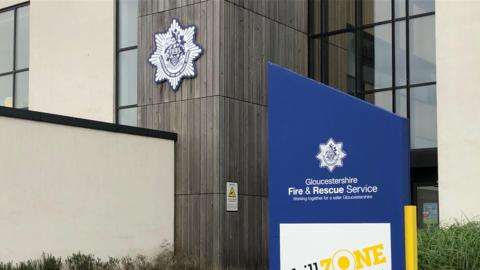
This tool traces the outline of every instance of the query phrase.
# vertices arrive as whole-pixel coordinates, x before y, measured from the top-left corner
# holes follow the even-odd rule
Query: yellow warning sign
[[[238,211],[238,198],[239,194],[238,189],[238,183],[234,182],[226,182],[225,196],[226,202],[226,211]]]
[[[233,198],[237,197],[236,196],[236,194],[233,185],[230,189],[228,196],[228,197]]]

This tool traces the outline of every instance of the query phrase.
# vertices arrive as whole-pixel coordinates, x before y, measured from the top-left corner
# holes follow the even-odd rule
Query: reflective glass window
[[[363,7],[362,11],[363,11],[362,15],[363,23],[365,24],[383,21],[390,20],[392,11],[391,6],[391,0],[363,0],[362,3]]]
[[[313,61],[312,62],[312,69],[313,73],[312,76],[315,80],[320,81],[322,81],[321,71],[322,63],[322,40],[324,39],[318,38],[312,40],[311,46],[312,54],[310,57],[312,57]]]
[[[328,56],[328,61],[326,64],[328,84],[338,89],[348,92],[354,92],[355,88],[355,41],[353,33],[345,33],[336,35],[327,37],[326,52]]]
[[[311,30],[311,34],[317,34],[322,32],[322,20],[323,16],[322,11],[322,0],[313,0],[313,5],[308,7],[312,15],[310,19],[311,21],[311,25],[312,29]]]
[[[14,11],[9,11],[7,12],[0,13],[0,73],[11,72],[13,69],[14,33]]]
[[[133,126],[137,126],[137,108],[135,107],[131,108],[127,108],[121,109],[119,111],[119,124],[124,125]]]
[[[28,68],[29,64],[29,5],[24,7],[17,9],[16,40],[16,69],[21,69]]]
[[[28,108],[28,79],[29,57],[29,5],[23,5],[13,6],[6,11],[0,13],[0,74],[4,74],[0,78],[0,106],[23,108]]]
[[[406,15],[405,11],[406,9],[406,0],[395,0],[395,18],[405,17]]]
[[[410,20],[410,57],[410,83],[415,84],[429,82],[434,82],[436,78],[435,39],[435,17],[433,16],[422,17],[413,19]]]
[[[400,116],[407,118],[407,98],[406,89],[397,89],[395,93],[395,113],[399,115]]]
[[[362,97],[369,102],[402,116],[411,118],[411,148],[436,147],[436,104],[435,95],[436,71],[435,36],[435,15],[427,14],[435,10],[435,0],[364,0],[360,1],[312,0],[314,10],[311,23],[314,34],[323,33],[312,38],[310,45],[311,58],[310,75],[315,79],[323,82],[333,87]]]
[[[0,106],[12,107],[13,103],[12,97],[13,91],[13,76],[11,75],[6,75],[4,76],[0,76]]]
[[[325,2],[324,8],[326,9],[327,18],[325,30],[329,31],[343,29],[351,27],[355,25],[355,0],[324,0]]]
[[[119,23],[118,27],[119,31],[119,41],[118,48],[123,48],[137,45],[137,26],[138,14],[137,16],[138,10],[138,0],[120,0],[118,8],[119,10]]]
[[[439,222],[438,187],[434,186],[417,186],[416,189],[417,218],[418,227],[423,228],[431,226],[437,226]]]
[[[138,53],[137,46],[138,7],[138,0],[117,0],[117,12],[118,16],[117,21],[118,36],[117,51],[117,92],[116,90],[117,98],[116,104],[117,114],[117,123],[126,125],[137,126],[137,109],[131,106],[137,106],[137,65],[138,67],[137,58]]]
[[[410,16],[435,11],[435,0],[409,0],[409,14]]]
[[[371,90],[392,87],[392,49],[391,40],[392,36],[391,31],[391,23],[370,28],[362,31],[362,37],[361,41],[362,47],[360,51],[363,70],[363,84],[365,90]]]
[[[15,93],[15,107],[18,108],[27,108],[28,106],[28,100],[29,76],[28,71],[24,71],[16,74]]]
[[[119,86],[119,106],[133,105],[137,103],[137,50],[135,49],[133,50],[123,51],[119,53]]]
[[[415,149],[420,148],[431,148],[437,146],[437,132],[436,109],[436,88],[434,84],[429,86],[410,88],[410,119],[411,141],[411,147]]]
[[[395,23],[395,82],[395,86],[402,86],[406,85],[406,70],[407,62],[406,53],[407,49],[406,44],[406,32],[405,21],[400,21]]]
[[[370,103],[375,105],[388,111],[392,111],[392,92],[393,91],[389,90],[387,91],[383,91],[370,93],[366,93],[365,96],[365,100]]]

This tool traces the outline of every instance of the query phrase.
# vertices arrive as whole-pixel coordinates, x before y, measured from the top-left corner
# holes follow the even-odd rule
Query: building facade
[[[397,114],[410,119],[412,202],[417,205],[419,226],[450,222],[455,218],[475,218],[480,212],[476,176],[480,172],[475,164],[480,153],[480,128],[475,124],[480,117],[479,102],[473,93],[479,76],[480,54],[474,53],[480,42],[473,32],[479,23],[480,4],[471,1],[425,0],[106,0],[88,1],[0,0],[0,103],[4,106],[176,133],[174,164],[174,244],[176,251],[198,259],[200,267],[211,269],[260,269],[268,267],[268,189],[267,123],[268,103],[266,63],[272,62],[329,85]],[[154,34],[166,31],[174,18],[183,26],[196,25],[196,41],[204,51],[196,63],[196,77],[184,80],[175,91],[166,83],[154,83],[154,69],[148,60],[154,49]],[[225,182],[238,182],[239,208],[237,212],[225,211]],[[158,168],[164,168],[162,162],[158,161]]]

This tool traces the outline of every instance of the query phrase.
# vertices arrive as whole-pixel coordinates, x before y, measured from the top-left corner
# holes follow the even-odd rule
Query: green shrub
[[[480,270],[480,223],[476,222],[470,222],[463,225],[459,223],[446,227],[434,227],[418,230],[418,246],[419,270]]]

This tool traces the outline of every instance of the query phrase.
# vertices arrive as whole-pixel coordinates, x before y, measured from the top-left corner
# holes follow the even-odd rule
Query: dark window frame
[[[427,12],[419,14],[410,15],[409,4],[410,0],[405,0],[405,16],[395,18],[395,0],[392,0],[391,11],[391,19],[367,24],[362,24],[361,11],[363,0],[351,0],[356,2],[355,11],[355,21],[356,25],[347,25],[342,29],[337,29],[333,31],[327,31],[327,24],[328,20],[325,9],[327,0],[308,0],[309,9],[308,30],[308,50],[309,54],[308,61],[308,76],[314,79],[317,72],[322,82],[328,84],[328,64],[326,60],[328,55],[328,50],[325,46],[327,43],[327,37],[334,35],[350,32],[355,35],[355,64],[356,68],[355,73],[355,93],[346,92],[364,100],[365,95],[385,91],[392,91],[392,112],[397,113],[396,102],[397,91],[405,91],[406,99],[406,117],[411,119],[411,88],[436,85],[436,81],[426,82],[411,84],[410,75],[410,20],[430,16],[435,16],[435,11]],[[371,27],[390,24],[392,29],[391,45],[392,47],[392,83],[391,87],[366,91],[360,87],[363,78],[362,71],[362,64],[359,60],[360,37],[359,32]],[[417,204],[417,186],[438,186],[437,147],[431,148],[423,148],[411,149],[411,171],[410,169],[412,202],[413,204]],[[406,44],[405,61],[405,67],[406,77],[405,84],[401,85],[396,85],[396,62],[395,23],[405,21],[405,40]],[[313,12],[314,8],[312,8],[314,4],[320,4],[322,7],[321,11],[320,26],[321,32],[316,33],[312,33],[315,18]],[[321,64],[314,64],[315,58],[313,44],[316,42],[321,45],[320,54]],[[320,71],[313,70],[315,67],[319,67]]]
[[[20,69],[17,69],[16,65],[17,57],[17,17],[18,9],[30,5],[30,0],[22,3],[17,4],[1,9],[0,8],[0,13],[12,11],[14,12],[13,21],[14,25],[13,26],[13,64],[12,69],[14,70],[8,72],[0,73],[0,77],[12,75],[12,108],[15,108],[16,102],[16,94],[17,74],[24,72],[29,72],[29,67]],[[27,107],[19,108],[17,109],[28,109],[28,105]],[[30,66],[30,62],[29,64],[28,66]]]
[[[354,34],[355,42],[355,88],[354,92],[347,92],[359,98],[364,99],[366,94],[384,91],[392,91],[392,112],[397,112],[396,103],[396,91],[406,89],[407,101],[407,118],[410,118],[410,96],[411,88],[422,86],[436,85],[436,81],[426,82],[415,84],[410,84],[410,20],[435,15],[435,11],[433,11],[411,15],[409,9],[409,0],[405,0],[405,16],[395,18],[396,0],[391,0],[391,19],[364,24],[362,18],[362,10],[363,0],[355,0],[355,25],[348,24],[345,28],[328,31],[327,25],[328,21],[326,6],[327,0],[308,0],[308,6],[312,7],[317,4],[321,5],[320,32],[312,33],[315,18],[313,13],[312,8],[309,8],[309,33],[308,49],[310,54],[309,59],[308,71],[309,77],[314,78],[316,73],[315,66],[320,66],[319,76],[321,81],[328,84],[328,66],[325,60],[328,53],[327,42],[327,38],[331,36],[350,32]],[[363,83],[363,70],[360,52],[361,38],[360,31],[381,25],[390,25],[391,29],[391,43],[392,49],[391,53],[392,73],[392,86],[388,87],[371,90],[365,90]],[[405,21],[406,43],[406,85],[396,85],[396,68],[395,27],[395,23]],[[320,65],[313,65],[313,42],[318,40],[321,45],[320,57],[321,61]]]
[[[138,50],[138,39],[137,41],[137,45],[124,47],[122,49],[120,46],[120,26],[119,28],[120,22],[120,0],[115,0],[115,55],[116,53],[115,60],[115,123],[120,125],[120,111],[123,109],[138,108],[138,99],[136,104],[123,105],[122,107],[120,104],[120,89],[119,85],[120,77],[120,67],[119,62],[121,53],[132,50]],[[138,77],[138,70],[136,75]]]

